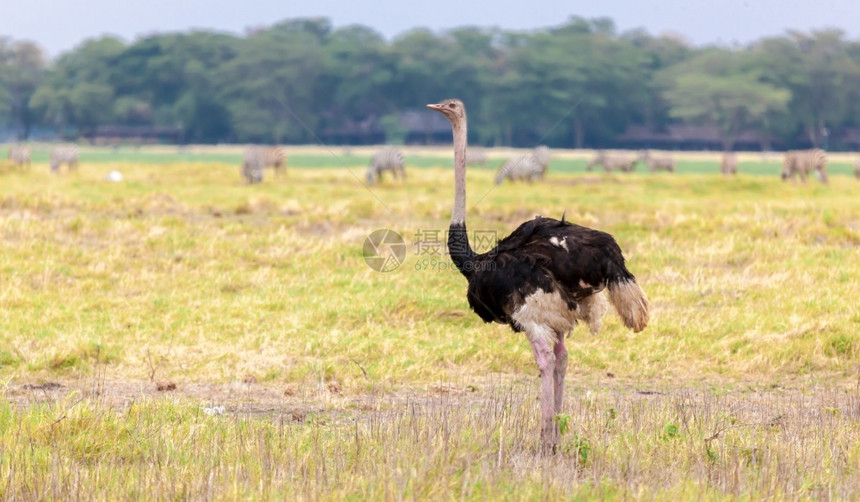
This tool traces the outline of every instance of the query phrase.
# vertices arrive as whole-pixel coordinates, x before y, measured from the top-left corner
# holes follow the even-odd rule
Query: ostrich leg
[[[543,335],[552,332],[544,328],[540,328],[529,334],[530,342],[541,375],[541,392],[540,396],[542,421],[541,426],[541,447],[544,453],[554,452],[558,443],[558,430],[553,423],[554,412],[556,357],[548,337]]]
[[[568,361],[568,353],[564,343],[564,334],[557,334],[558,338],[553,350],[555,358],[554,379],[554,412],[556,415],[562,413],[564,383]]]

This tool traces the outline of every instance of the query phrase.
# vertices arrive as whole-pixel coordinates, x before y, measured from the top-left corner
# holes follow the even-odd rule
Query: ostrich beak
[[[428,104],[425,106],[429,109],[439,111],[442,109],[442,105],[440,104]]]

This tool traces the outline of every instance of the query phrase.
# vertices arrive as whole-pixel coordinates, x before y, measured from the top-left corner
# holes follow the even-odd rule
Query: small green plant
[[[10,352],[5,350],[0,351],[0,367],[4,366],[17,364],[19,362],[19,358]]]
[[[565,450],[567,453],[574,451],[578,454],[579,458],[581,464],[585,464],[588,460],[590,452],[592,448],[589,440],[576,434],[571,442],[567,444]]]
[[[618,414],[618,413],[615,407],[609,407],[605,412],[607,423],[609,423],[613,421],[617,418]]]
[[[840,408],[832,407],[825,407],[824,410],[827,413],[831,416],[836,417],[842,417],[842,411]]]
[[[829,342],[831,354],[839,356],[849,355],[852,350],[852,340],[850,336],[844,333],[832,337]]]
[[[674,439],[680,436],[679,428],[676,424],[668,423],[664,425],[663,435],[662,436],[664,440]]]
[[[706,454],[709,462],[713,464],[718,462],[719,460],[719,454],[715,452],[712,448],[708,447],[706,449]]]
[[[553,418],[557,425],[560,435],[563,436],[567,433],[570,428],[571,420],[571,416],[568,414],[556,414]]]

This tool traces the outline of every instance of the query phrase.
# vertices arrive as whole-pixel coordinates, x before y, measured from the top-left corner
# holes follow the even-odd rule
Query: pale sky
[[[241,34],[248,27],[272,24],[286,18],[320,16],[328,17],[336,27],[357,23],[372,27],[389,39],[416,26],[440,30],[464,25],[495,26],[507,29],[534,29],[561,24],[572,14],[588,18],[603,16],[612,18],[620,31],[642,27],[655,34],[666,32],[681,34],[695,44],[743,44],[764,36],[784,33],[786,29],[808,30],[829,27],[842,28],[851,39],[860,39],[860,0],[610,0],[572,1],[532,0],[517,2],[505,0],[437,0],[430,2],[402,0],[376,0],[372,2],[348,0],[0,0],[0,36],[37,41],[52,57],[72,48],[85,39],[107,34],[118,35],[127,41],[156,32],[185,31],[191,28],[204,28]]]

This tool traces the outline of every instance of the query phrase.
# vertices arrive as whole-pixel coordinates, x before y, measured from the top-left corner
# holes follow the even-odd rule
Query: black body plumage
[[[486,322],[508,323],[516,332],[521,330],[511,316],[524,302],[526,297],[540,289],[547,293],[558,292],[572,310],[576,310],[578,302],[613,283],[635,280],[634,276],[627,270],[621,249],[610,234],[552,218],[537,217],[521,225],[489,252],[480,254],[474,253],[468,243],[465,224],[452,224],[449,231],[448,244],[452,261],[469,282],[467,297],[471,308]]]

